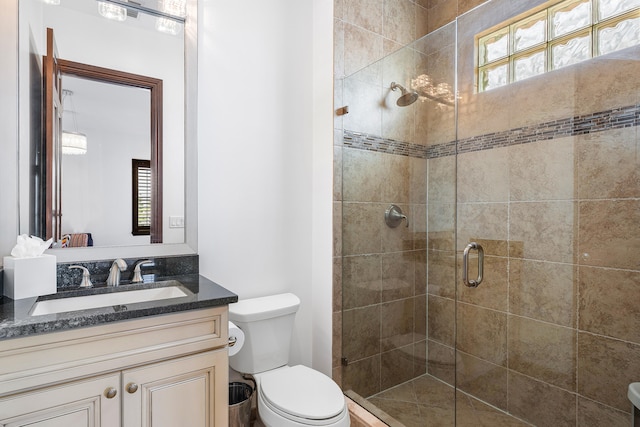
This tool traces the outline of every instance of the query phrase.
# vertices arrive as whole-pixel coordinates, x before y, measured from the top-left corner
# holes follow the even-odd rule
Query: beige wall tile
[[[339,145],[334,145],[333,182],[333,201],[342,201],[342,153],[343,149],[342,144],[342,130],[335,130],[334,133],[334,140],[339,139],[340,143]]]
[[[426,204],[412,204],[410,207],[410,212],[408,217],[409,223],[409,228],[412,230],[413,236],[414,249],[419,250],[423,250],[427,248],[427,208]]]
[[[347,310],[343,310],[343,356],[353,361],[373,356],[380,353],[380,313],[381,309],[379,305],[375,305],[362,308]]]
[[[344,18],[346,22],[365,29],[374,33],[381,34],[382,30],[383,16],[383,0],[349,0],[345,2],[344,13]]]
[[[414,41],[416,37],[415,27],[416,17],[415,3],[409,0],[384,0],[383,29],[382,33],[384,37],[404,45],[408,44]]]
[[[458,351],[456,358],[456,383],[459,390],[470,394],[494,406],[503,410],[507,410],[507,369],[485,361],[462,352]]]
[[[574,180],[574,139],[570,137],[517,145],[509,148],[509,176],[508,180],[510,200],[519,201],[562,200],[575,198],[577,186]]]
[[[421,295],[413,298],[414,306],[414,317],[413,315],[414,323],[413,329],[414,337],[414,342],[422,342],[425,346],[425,351],[426,351],[427,327],[427,299],[426,295]],[[426,354],[423,354],[424,357],[426,361]]]
[[[617,410],[613,408],[606,406],[585,398],[578,396],[578,417],[577,426],[596,426],[619,427],[628,427],[630,424],[630,413]]]
[[[337,256],[333,258],[333,311],[341,311],[343,308],[343,285],[342,281],[343,273],[342,267],[343,263],[341,258],[343,257]]]
[[[427,327],[429,340],[439,342],[452,348],[455,341],[455,303],[453,300],[437,297],[432,295],[428,295],[428,302],[427,300],[428,312]]]
[[[344,115],[337,115],[337,109],[343,106],[343,100],[344,98],[343,93],[344,79],[335,77],[334,80],[334,106],[335,108],[333,113],[334,121],[333,125],[334,127],[334,146],[343,146],[343,138],[342,133],[344,126]]]
[[[343,105],[349,106],[349,113],[342,118],[344,129],[348,130],[376,135],[380,135],[382,127],[381,123],[382,115],[379,104],[383,98],[382,91],[379,85],[366,82],[351,77],[344,80],[343,87]]]
[[[456,297],[455,289],[455,282],[456,278],[455,274],[456,264],[456,260],[455,253],[451,251],[428,251],[429,258],[428,281],[428,293],[452,299]]]
[[[413,378],[413,344],[390,351],[381,354],[381,389],[386,389],[407,381]]]
[[[455,156],[449,156],[445,157],[428,159],[428,198],[430,206],[433,202],[443,203],[455,203],[456,199],[456,160]]]
[[[428,208],[428,213],[427,224],[428,230],[427,239],[428,249],[432,250],[455,251],[455,204],[451,203],[439,203],[429,203]]]
[[[640,200],[608,200],[606,201],[584,201],[579,203],[579,237],[580,263],[586,265],[640,270],[640,258],[638,252],[640,245]]]
[[[429,32],[433,31],[454,20],[457,14],[457,2],[448,0],[447,1],[437,0],[430,0],[432,1],[427,1],[429,14],[428,19],[428,28]]]
[[[640,307],[638,295],[638,285],[640,281],[640,271],[617,270],[601,268],[580,267],[580,280],[579,293],[580,297],[579,312],[580,329],[633,342],[640,343]]]
[[[505,109],[504,100],[512,97],[513,88],[509,85],[491,90],[486,92],[476,93],[475,85],[473,82],[474,77],[473,72],[470,74],[471,84],[466,92],[459,84],[458,88],[459,92],[458,109],[458,139],[462,139],[485,134],[507,130],[511,128],[510,121],[510,114],[509,109]],[[471,66],[474,68],[473,61]],[[460,63],[458,68],[460,71]]]
[[[352,390],[364,398],[380,392],[380,354],[375,356],[353,362],[349,362],[348,366],[343,367],[343,373],[342,377],[343,385],[343,390]]]
[[[576,65],[580,70],[577,76],[576,87],[580,88],[575,95],[576,115],[601,111],[617,107],[632,105],[638,102],[638,95],[640,88],[640,80],[628,76],[637,76],[640,71],[640,65],[637,60],[640,50],[640,46],[636,46],[608,55],[604,55]]]
[[[575,241],[574,210],[576,206],[572,201],[550,201],[548,202],[535,202],[511,203],[509,216],[510,240],[522,242],[523,258],[549,261],[571,263],[575,261]]]
[[[344,9],[344,4],[346,0],[334,0],[334,17],[341,20],[343,19]]]
[[[426,159],[414,158],[409,158],[410,176],[410,184],[409,199],[411,203],[425,205],[427,198],[427,178],[428,164]],[[426,213],[424,218],[426,219]]]
[[[343,273],[342,277],[343,289],[343,304],[345,309],[356,308],[381,303],[382,279],[382,263],[380,255],[347,256],[343,258]]]
[[[359,70],[364,68],[382,58],[383,52],[383,39],[381,35],[351,24],[345,23],[344,28],[344,69],[345,75],[349,76]]]
[[[458,0],[458,15],[461,15],[485,2],[486,0]]]
[[[579,90],[575,67],[568,67],[553,71],[553,79],[547,73],[518,82],[509,84],[512,88],[510,101],[511,105],[517,105],[526,106],[526,113],[517,108],[509,110],[509,128],[516,128],[548,122],[563,118],[576,116],[576,107],[575,94]]]
[[[342,20],[336,19],[334,21],[334,51],[333,55],[334,61],[333,67],[334,71],[334,77],[341,78],[345,75],[345,62],[344,44],[345,46],[344,37],[344,24]],[[340,104],[340,98],[334,98],[335,104]],[[336,0],[336,2],[342,3],[342,0]]]
[[[640,345],[628,343],[604,337],[580,332],[578,336],[578,390],[579,394],[623,411],[629,410],[630,404],[627,398],[628,384],[637,381],[640,376]]]
[[[384,302],[414,296],[415,280],[415,264],[416,260],[415,253],[411,251],[403,252],[390,253],[382,255],[382,301]]]
[[[504,148],[493,149],[462,154],[458,155],[457,196],[459,203],[482,202],[505,202],[509,200],[509,162],[510,158],[508,149]]]
[[[332,368],[335,368],[341,366],[342,348],[342,311],[338,311],[333,313],[332,318],[333,323],[332,328],[333,335],[332,346]]]
[[[583,135],[576,137],[577,176],[578,198],[585,199],[632,198],[640,197],[640,157],[636,154],[640,150],[636,127],[631,127]]]
[[[416,40],[424,36],[429,33],[428,20],[428,10],[419,4],[417,3],[415,4],[416,10]]]
[[[414,328],[414,303],[413,298],[399,300],[385,303],[381,305],[381,349],[383,352],[405,347],[414,342],[414,338],[413,334]]]
[[[555,385],[569,391],[574,391],[576,386],[576,330],[516,316],[509,316],[508,335],[508,349],[509,368],[541,381]]]
[[[383,223],[380,219],[379,207],[377,204],[365,203],[353,203],[343,202],[343,255],[349,255],[381,253],[381,228]]]
[[[481,244],[484,249],[485,255],[507,256],[508,228],[508,203],[458,203],[458,219],[457,250],[460,251],[464,249],[468,243],[474,241]]]
[[[385,183],[385,156],[379,153],[361,150],[344,148],[343,153],[343,192],[345,201],[373,202],[382,201],[382,188]]]
[[[415,342],[413,347],[414,357],[414,371],[413,376],[414,378],[422,376],[427,373],[427,353],[426,340]]]
[[[416,142],[421,145],[432,146],[449,143],[455,140],[456,127],[455,126],[455,107],[437,102],[429,99],[422,99],[415,104],[418,115],[416,134]]]
[[[576,426],[576,395],[517,373],[509,371],[509,410],[513,415],[539,426]]]
[[[334,202],[333,205],[333,252],[334,256],[342,256],[342,202]]]
[[[506,367],[507,361],[507,314],[464,303],[457,303],[456,346],[458,350],[469,354],[494,364]]]
[[[417,296],[426,294],[427,290],[427,255],[426,250],[415,250],[415,263],[416,273],[414,293]]]
[[[455,385],[455,351],[453,347],[447,346],[435,341],[429,340],[427,346],[428,356],[427,369],[429,374],[451,385]]]
[[[511,258],[509,262],[509,307],[511,313],[520,315],[568,327],[575,327],[577,298],[577,269],[574,265],[525,260]]]
[[[411,164],[410,157],[396,155],[384,154],[384,166],[382,170],[376,171],[383,176],[382,195],[382,201],[397,204],[410,202],[411,174]],[[407,209],[405,212],[409,212]]]

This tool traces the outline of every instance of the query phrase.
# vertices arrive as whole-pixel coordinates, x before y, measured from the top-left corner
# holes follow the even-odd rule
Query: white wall
[[[332,2],[325,0],[243,0],[230,2],[222,0],[202,0],[199,27],[199,231],[198,235],[201,273],[245,298],[291,291],[301,297],[302,303],[297,315],[292,363],[305,363],[330,374],[331,356],[331,215],[332,134]]]
[[[17,0],[3,0],[0,4],[0,52],[2,52],[2,67],[0,67],[0,80],[3,86],[0,92],[0,255],[9,254],[16,241],[19,226],[17,205],[18,199],[18,144],[18,107],[17,50]]]

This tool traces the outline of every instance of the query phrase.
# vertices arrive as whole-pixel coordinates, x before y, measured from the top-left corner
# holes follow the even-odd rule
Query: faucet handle
[[[80,287],[85,288],[89,288],[93,286],[93,285],[90,279],[90,274],[87,268],[84,267],[79,265],[73,265],[68,268],[73,269],[79,269],[83,270],[83,276],[82,281],[80,285]]]
[[[134,270],[134,274],[133,276],[132,283],[138,283],[143,282],[143,281],[141,273],[141,266],[146,265],[152,265],[155,263],[151,260],[147,259],[148,260],[143,260],[136,263]]]

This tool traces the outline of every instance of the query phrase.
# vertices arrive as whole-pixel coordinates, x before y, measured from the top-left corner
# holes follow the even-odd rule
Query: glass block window
[[[506,23],[497,29],[478,37],[477,42],[478,59],[477,64],[478,91],[482,92],[580,62],[595,57],[640,44],[640,0],[564,0],[510,23]]]

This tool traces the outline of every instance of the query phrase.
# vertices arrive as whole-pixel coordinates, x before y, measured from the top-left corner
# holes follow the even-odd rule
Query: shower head
[[[402,85],[392,82],[390,88],[394,91],[399,88],[401,92],[401,96],[397,99],[396,104],[401,107],[404,107],[413,104],[418,98],[418,93],[414,91],[408,92]]]

